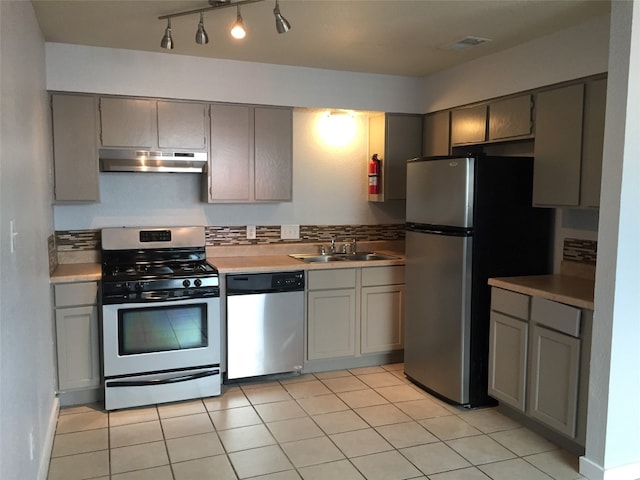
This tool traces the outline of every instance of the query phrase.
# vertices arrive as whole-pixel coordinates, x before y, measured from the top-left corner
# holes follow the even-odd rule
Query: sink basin
[[[391,255],[381,254],[373,252],[359,252],[354,254],[347,254],[339,253],[320,255],[322,254],[291,254],[290,257],[300,260],[306,263],[345,261],[364,261],[387,260],[397,259],[397,257]]]

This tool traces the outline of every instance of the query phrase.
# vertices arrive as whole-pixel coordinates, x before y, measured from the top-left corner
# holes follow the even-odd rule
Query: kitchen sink
[[[359,252],[352,254],[337,253],[329,254],[290,254],[289,256],[307,263],[345,261],[362,261],[391,260],[399,258],[392,255],[383,254],[372,252]]]

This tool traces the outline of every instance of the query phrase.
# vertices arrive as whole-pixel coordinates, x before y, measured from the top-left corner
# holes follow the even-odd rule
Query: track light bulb
[[[174,43],[172,39],[171,30],[171,17],[170,19],[169,17],[167,26],[165,30],[164,35],[161,41],[161,48],[169,49],[173,49],[174,47]]]
[[[276,0],[276,5],[273,11],[275,16],[276,26],[277,32],[280,34],[285,33],[291,29],[290,23],[284,18],[280,12],[278,0]]]
[[[237,17],[235,22],[232,27],[230,32],[233,37],[237,39],[241,39],[246,36],[246,32],[241,14],[240,13],[240,8],[238,5],[237,10]]]
[[[209,40],[208,35],[205,30],[204,28],[203,19],[203,14],[204,13],[200,12],[200,18],[195,38],[196,42],[197,43],[202,45],[203,44],[208,44]]]

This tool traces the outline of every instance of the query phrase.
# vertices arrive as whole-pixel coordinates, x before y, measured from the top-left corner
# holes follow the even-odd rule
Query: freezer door
[[[455,227],[473,227],[473,198],[474,158],[448,158],[442,159],[407,162],[407,173],[406,222],[411,223],[438,225],[445,225]]]
[[[408,231],[406,235],[405,342],[404,365],[406,374],[418,383],[456,403],[469,404],[469,355],[470,333],[471,263],[472,236],[458,237]]]

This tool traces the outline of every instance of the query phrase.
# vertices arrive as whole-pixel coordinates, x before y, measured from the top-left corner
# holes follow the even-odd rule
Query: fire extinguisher
[[[373,154],[371,159],[369,163],[369,171],[368,175],[369,181],[369,194],[380,194],[381,166],[381,161],[378,157],[378,154]]]

